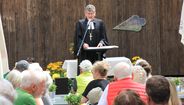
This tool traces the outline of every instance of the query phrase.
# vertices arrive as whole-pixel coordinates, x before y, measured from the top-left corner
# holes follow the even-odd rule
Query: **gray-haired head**
[[[83,72],[86,71],[90,71],[92,68],[92,63],[88,60],[83,60],[80,64],[79,66]]]
[[[12,85],[9,81],[4,79],[0,79],[0,95],[3,96],[12,102],[14,102],[14,101],[16,97],[16,92]]]
[[[22,80],[22,77],[21,72],[15,69],[11,71],[10,71],[6,77],[7,80],[12,83],[13,87],[15,88],[20,87],[20,84]]]
[[[131,77],[132,73],[132,68],[129,64],[124,62],[119,62],[121,63],[116,64],[113,69],[114,73],[114,74],[115,79],[119,79],[117,80],[122,79],[123,79],[127,77]]]
[[[110,57],[103,60],[107,61],[110,65],[110,70],[109,70],[107,75],[109,76],[113,76],[114,74],[114,73],[113,69],[115,65],[121,62],[124,62],[128,64],[132,67],[133,66],[131,60],[129,58],[125,57]]]
[[[85,7],[85,11],[94,12],[96,11],[96,9],[94,5],[90,4],[89,4]]]
[[[143,84],[145,84],[147,79],[146,71],[140,66],[134,66],[132,67],[133,73],[133,80],[136,82]]]
[[[20,86],[23,87],[28,87],[32,85],[33,84],[37,85],[41,82],[46,80],[46,78],[45,74],[41,71],[25,70],[27,71],[23,71],[22,74],[22,81]]]
[[[16,69],[21,72],[28,69],[29,63],[25,60],[21,60],[15,63],[15,69]]]
[[[29,94],[31,94],[35,97],[41,97],[39,96],[43,95],[45,89],[45,85],[46,77],[44,73],[42,72],[44,71],[42,71],[26,70],[22,72],[22,81],[20,85],[20,88],[24,90],[33,88],[33,86],[38,87],[39,87],[39,89],[35,89],[35,88],[31,91],[33,92]]]
[[[143,67],[147,74],[148,79],[150,77],[151,77],[152,68],[150,64],[145,60],[144,59],[140,59],[136,61],[135,65],[139,65]]]

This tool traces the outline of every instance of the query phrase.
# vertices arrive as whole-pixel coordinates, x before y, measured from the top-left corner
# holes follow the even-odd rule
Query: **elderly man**
[[[145,86],[143,84],[137,83],[132,80],[132,67],[128,64],[124,62],[119,62],[121,63],[116,64],[114,68],[114,74],[115,82],[111,82],[106,88],[104,91],[104,92],[98,104],[99,105],[112,105],[115,98],[119,92],[124,91],[127,89],[129,89],[133,90],[140,95],[141,99],[146,103],[147,103],[147,97],[145,91]]]
[[[35,97],[36,98],[37,98],[41,97],[44,91],[45,87],[45,85],[46,77],[42,71],[41,71],[26,70],[22,72],[22,81],[20,85],[20,86],[21,87],[16,89],[17,93],[17,98],[14,103],[14,105],[36,105]]]
[[[157,76],[153,76],[147,80],[146,85],[146,91],[149,97],[149,101],[148,104],[151,105],[168,105],[168,103],[170,96],[170,87],[169,82],[165,77],[158,75]]]

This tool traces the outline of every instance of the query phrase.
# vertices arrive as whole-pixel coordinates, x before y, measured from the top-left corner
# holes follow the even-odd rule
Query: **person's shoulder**
[[[95,17],[94,21],[101,22],[103,22],[102,19],[96,18]]]
[[[88,85],[94,85],[98,83],[100,81],[96,80],[91,80],[93,81],[90,81]]]
[[[100,24],[104,24],[103,20],[98,18],[95,18],[94,21],[95,23]]]
[[[85,19],[79,19],[78,23],[79,22],[81,23],[85,22]]]

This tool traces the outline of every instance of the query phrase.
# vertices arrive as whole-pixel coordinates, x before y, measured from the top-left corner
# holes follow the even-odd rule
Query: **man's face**
[[[85,11],[85,17],[89,20],[93,20],[95,18],[96,14],[96,12],[92,11]]]
[[[36,87],[34,91],[33,96],[37,98],[42,96],[46,87],[45,82],[46,81],[42,81],[39,85],[35,86]]]

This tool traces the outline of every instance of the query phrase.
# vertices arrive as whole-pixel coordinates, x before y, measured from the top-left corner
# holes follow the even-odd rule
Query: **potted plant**
[[[80,103],[82,96],[74,93],[69,93],[68,95],[64,97],[64,100],[68,102],[68,105],[80,105]]]
[[[52,98],[56,97],[55,96],[55,94],[57,86],[56,87],[55,83],[51,83],[53,84],[49,86],[49,96]]]
[[[47,65],[47,67],[46,71],[50,71],[49,72],[53,80],[55,80],[55,78],[60,78],[65,77],[66,69],[65,71],[62,67],[63,63],[62,61],[58,61],[56,62],[52,62]]]
[[[177,77],[176,77],[172,79],[172,83],[173,81],[176,86],[176,90],[178,91],[181,91],[181,87],[182,83],[181,78]]]

